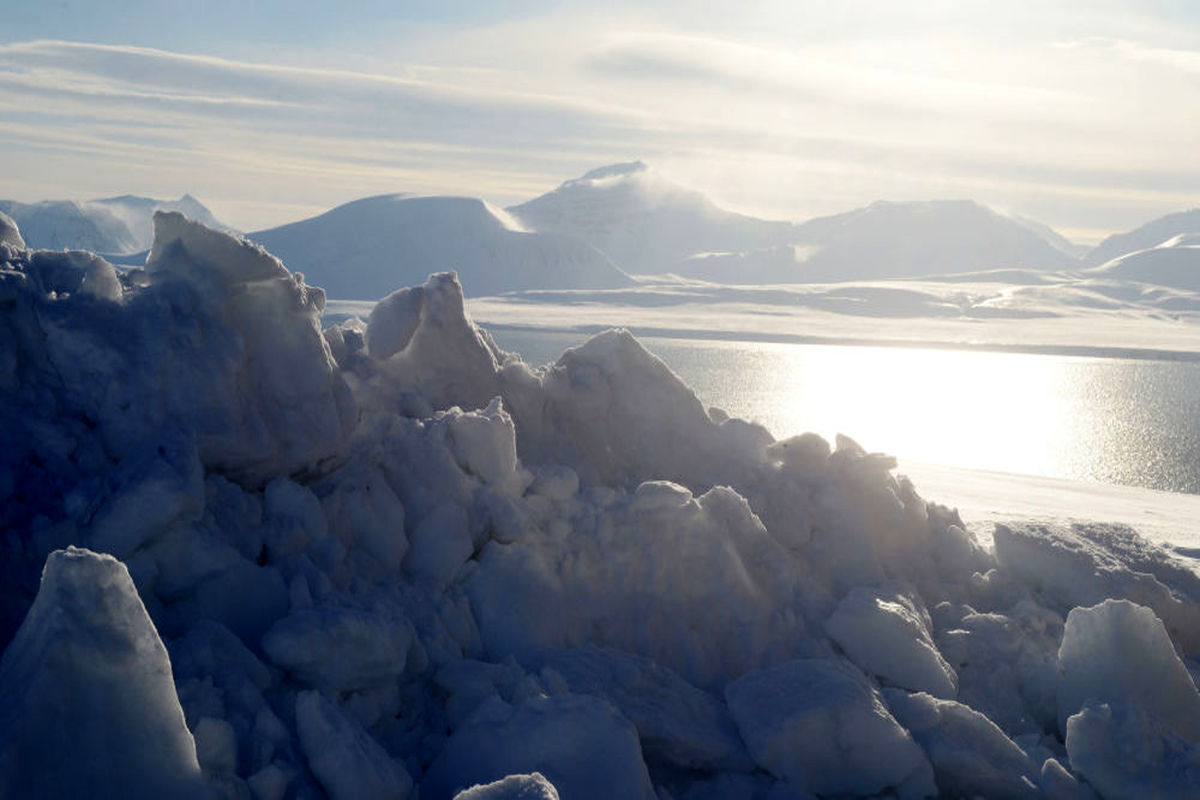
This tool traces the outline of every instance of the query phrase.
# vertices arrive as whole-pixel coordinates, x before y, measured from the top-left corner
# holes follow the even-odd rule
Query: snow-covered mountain
[[[795,226],[788,222],[767,221],[721,209],[704,195],[672,183],[640,161],[597,168],[576,179],[569,180],[547,194],[507,209],[529,229],[578,236],[604,252],[626,271],[636,273],[660,273],[669,271],[676,262],[698,253],[745,251],[789,242]]]
[[[325,288],[330,297],[350,299],[377,299],[402,286],[421,282],[431,271],[456,270],[467,294],[478,296],[532,288],[615,288],[631,281],[605,254],[578,238],[550,233],[530,233],[502,210],[476,198],[392,194],[365,198],[338,207],[320,216],[248,235],[314,284]]]
[[[904,278],[1008,267],[1047,269],[1073,267],[1079,262],[1061,247],[1065,240],[1048,228],[1009,218],[970,200],[950,201],[900,202],[879,201],[861,209],[809,221],[796,227],[791,243],[747,252],[699,253],[679,262],[670,270],[683,276],[720,282],[757,283],[782,283]]]
[[[768,283],[902,277],[1004,267],[1059,268],[1076,265],[1080,248],[1044,225],[1021,218],[1009,218],[971,201],[877,202],[868,207],[799,224],[764,220],[723,210],[700,193],[674,185],[640,161],[598,168],[510,211],[530,229],[579,235],[609,255],[621,267],[632,273],[675,273],[688,277],[727,283]]]
[[[1135,252],[1154,248],[1172,238],[1183,234],[1200,233],[1200,208],[1171,214],[1153,220],[1131,231],[1109,236],[1087,254],[1084,260],[1088,265],[1103,265],[1113,260]]]
[[[129,195],[85,201],[65,200],[50,200],[31,203],[0,200],[0,210],[15,220],[29,246],[33,248],[83,250],[116,255],[134,253],[148,249],[153,239],[153,215],[156,210],[177,211],[210,227],[230,230],[215,219],[209,210],[191,195],[186,194],[179,199],[172,201]]]
[[[1200,292],[1200,233],[1177,235],[1155,246],[1123,255],[1087,272],[1099,277],[1141,282]]]

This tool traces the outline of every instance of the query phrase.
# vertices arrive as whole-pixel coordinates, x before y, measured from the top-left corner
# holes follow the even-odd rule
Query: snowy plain
[[[94,254],[27,250],[16,227],[0,216],[0,379],[3,596],[0,600],[0,795],[132,797],[493,797],[798,798],[818,796],[1182,797],[1200,790],[1199,577],[1190,558],[1156,546],[1127,526],[1059,520],[1007,521],[984,543],[930,491],[897,474],[895,458],[809,433],[775,439],[764,427],[706,410],[694,393],[627,331],[605,331],[539,369],[503,352],[473,321],[456,276],[444,272],[373,303],[361,319],[320,327],[326,296],[256,245],[172,214],[155,216],[156,239],[144,269],[120,273]]]

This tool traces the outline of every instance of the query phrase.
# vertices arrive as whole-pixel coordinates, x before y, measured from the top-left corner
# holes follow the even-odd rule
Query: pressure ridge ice
[[[776,442],[764,428],[710,409],[628,333],[610,330],[537,370],[502,350],[469,319],[452,272],[383,298],[368,318],[319,329],[324,294],[258,246],[163,212],[146,268],[120,273],[92,254],[28,250],[8,219],[0,223],[0,796],[294,798],[670,798],[867,796],[1108,797],[1200,794],[1200,698],[1194,680],[1200,648],[1200,577],[1186,564],[1119,525],[1011,525],[997,530],[994,550],[979,545],[953,511],[922,498],[889,457],[806,433]]]

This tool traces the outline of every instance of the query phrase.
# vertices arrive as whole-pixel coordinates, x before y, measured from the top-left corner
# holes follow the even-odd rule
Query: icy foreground
[[[625,332],[605,332],[539,371],[504,353],[466,317],[457,278],[444,273],[381,300],[367,320],[319,330],[323,296],[261,248],[164,213],[145,269],[121,275],[92,254],[31,251],[0,217],[0,645],[0,796],[338,798],[778,798],[829,795],[1055,797],[1193,796],[1200,792],[1200,698],[1191,675],[1200,646],[1200,575],[1121,526],[999,527],[990,551],[965,532],[955,512],[923,500],[887,457],[809,434],[775,442],[763,428],[703,408],[687,387]]]

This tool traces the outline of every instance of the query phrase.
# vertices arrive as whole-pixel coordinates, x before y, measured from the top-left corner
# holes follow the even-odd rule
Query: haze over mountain
[[[1101,265],[1125,255],[1155,247],[1180,234],[1200,233],[1200,208],[1174,213],[1152,220],[1131,231],[1112,235],[1105,239],[1084,258],[1089,265]]]
[[[191,195],[186,194],[179,199],[171,201],[131,195],[84,201],[68,200],[48,200],[32,203],[0,200],[0,212],[6,213],[16,221],[28,245],[33,248],[52,249],[86,250],[106,254],[121,255],[147,250],[153,239],[153,215],[156,210],[177,211],[210,227],[231,230],[216,220],[208,209]]]
[[[609,255],[622,269],[632,273],[663,273],[677,261],[700,252],[758,249],[787,242],[795,229],[794,223],[759,219],[720,208],[702,194],[674,184],[640,161],[604,166],[567,181],[548,193],[507,210],[531,230],[578,236]]]
[[[467,295],[490,295],[519,289],[542,288],[612,288],[628,284],[631,279],[604,254],[581,239],[564,235],[528,232],[505,212],[477,198],[391,194],[360,199],[309,219],[248,235],[280,258],[293,270],[303,272],[310,283],[325,288],[330,297],[350,299],[377,299],[402,286],[420,283],[432,272],[456,270]]]

